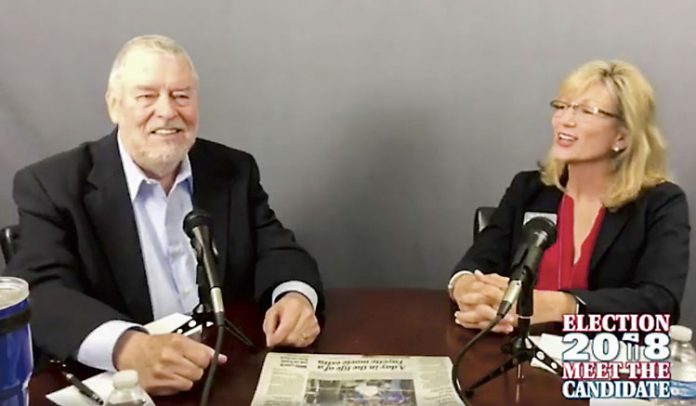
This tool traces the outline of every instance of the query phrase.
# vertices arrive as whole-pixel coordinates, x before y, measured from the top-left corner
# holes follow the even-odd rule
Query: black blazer
[[[15,175],[13,195],[18,207],[22,240],[21,247],[8,266],[8,273],[26,279],[31,286],[32,324],[34,343],[39,349],[61,359],[74,355],[87,335],[105,321],[117,319],[148,323],[153,317],[147,282],[135,220],[114,131],[98,141],[90,142],[22,169]],[[206,210],[213,219],[212,231],[218,248],[223,291],[226,298],[252,296],[268,307],[271,290],[281,282],[295,280],[306,282],[316,290],[323,304],[321,280],[315,260],[296,243],[292,232],[284,228],[270,208],[267,195],[260,184],[258,167],[252,155],[198,138],[189,153],[193,176],[193,206]]]
[[[638,199],[613,212],[606,212],[591,258],[588,277],[589,290],[572,290],[568,291],[586,303],[586,313],[669,313],[673,315],[673,323],[679,318],[679,305],[683,294],[689,263],[689,231],[688,208],[685,194],[676,184],[665,182],[642,193]],[[522,227],[525,212],[556,213],[563,194],[557,187],[543,185],[538,170],[518,173],[508,188],[492,218],[490,225],[481,232],[471,247],[457,264],[454,271],[479,269],[485,273],[497,273],[508,277],[513,252],[523,239]]]

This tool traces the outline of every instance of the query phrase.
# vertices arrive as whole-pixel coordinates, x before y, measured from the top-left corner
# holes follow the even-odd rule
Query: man
[[[144,388],[153,394],[169,394],[190,389],[212,362],[226,363],[225,355],[214,361],[212,348],[177,334],[147,335],[140,325],[175,312],[190,312],[198,303],[194,254],[182,227],[184,217],[194,206],[207,211],[212,217],[212,230],[219,253],[220,276],[225,297],[254,296],[268,308],[263,325],[267,345],[310,346],[320,331],[314,310],[321,305],[321,283],[315,261],[295,242],[293,234],[282,226],[268,205],[268,197],[261,186],[256,162],[249,154],[197,138],[198,123],[198,79],[193,65],[185,50],[168,37],[143,35],[127,42],[115,58],[106,94],[109,115],[117,127],[112,134],[32,165],[16,173],[14,195],[20,218],[21,248],[8,267],[8,272],[26,279],[31,285],[33,340],[40,351],[61,359],[72,357],[85,364],[106,370],[137,369]]]

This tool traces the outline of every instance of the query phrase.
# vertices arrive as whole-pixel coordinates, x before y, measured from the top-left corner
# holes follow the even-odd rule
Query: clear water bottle
[[[671,399],[664,399],[654,402],[661,406],[696,406],[696,353],[691,345],[692,331],[689,327],[675,325],[670,327],[670,336],[671,340],[670,345],[671,379]]]
[[[112,378],[114,389],[109,396],[106,402],[106,406],[154,406],[154,402],[138,384],[138,373],[134,370],[123,370],[114,374]]]

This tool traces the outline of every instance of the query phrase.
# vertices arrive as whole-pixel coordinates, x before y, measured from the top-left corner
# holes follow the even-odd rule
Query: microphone
[[[545,250],[551,246],[556,240],[556,226],[552,221],[545,217],[538,216],[533,218],[525,224],[523,231],[526,237],[525,241],[521,243],[513,259],[511,267],[512,271],[509,283],[498,309],[497,316],[502,317],[506,315],[515,301],[519,298],[522,288],[523,282],[530,278],[534,278],[538,270],[539,263]]]
[[[185,232],[189,238],[197,256],[198,266],[203,268],[210,292],[210,300],[214,316],[215,324],[219,326],[225,326],[225,315],[221,287],[218,279],[216,258],[217,252],[212,237],[210,226],[211,219],[207,212],[199,209],[194,209],[186,215],[183,222],[183,227]]]

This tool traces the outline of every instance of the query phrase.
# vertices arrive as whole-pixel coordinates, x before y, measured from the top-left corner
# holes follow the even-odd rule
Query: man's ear
[[[105,100],[107,107],[108,113],[111,120],[114,124],[119,124],[119,104],[117,96],[115,91],[111,88],[106,91],[105,96]]]

